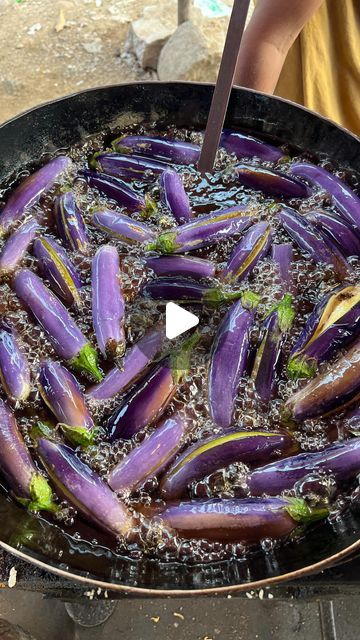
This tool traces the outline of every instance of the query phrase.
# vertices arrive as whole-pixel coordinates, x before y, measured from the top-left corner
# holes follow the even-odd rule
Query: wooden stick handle
[[[242,37],[250,4],[250,0],[234,0],[234,3],[228,29],[217,81],[214,92],[210,109],[203,143],[198,165],[198,169],[202,174],[212,171],[228,106],[237,61]]]

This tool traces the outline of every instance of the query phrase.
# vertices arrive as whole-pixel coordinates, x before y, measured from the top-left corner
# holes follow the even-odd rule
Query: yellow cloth
[[[326,0],[305,27],[295,42],[288,55],[276,89],[275,94],[299,103],[335,121],[360,136],[360,0]]]

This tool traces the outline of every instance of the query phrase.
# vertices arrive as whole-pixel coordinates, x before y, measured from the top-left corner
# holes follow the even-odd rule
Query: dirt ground
[[[131,57],[122,50],[130,20],[141,15],[144,3],[140,0],[0,0],[0,38],[1,46],[0,69],[0,122],[30,107],[56,97],[93,86],[109,84],[152,77],[139,68]]]

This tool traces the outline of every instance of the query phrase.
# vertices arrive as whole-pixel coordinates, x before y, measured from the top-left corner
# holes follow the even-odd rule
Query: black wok
[[[360,514],[349,513],[338,528],[328,524],[321,525],[310,531],[303,540],[293,545],[289,544],[267,555],[260,551],[252,553],[247,559],[204,566],[166,565],[150,560],[132,561],[120,557],[99,544],[95,546],[76,540],[65,534],[55,525],[30,514],[10,500],[3,489],[0,493],[0,545],[12,553],[56,573],[109,589],[164,594],[220,591],[247,590],[317,571],[336,562],[360,548]],[[21,168],[34,165],[42,155],[81,141],[88,134],[120,128],[130,123],[157,122],[159,127],[170,124],[198,129],[204,128],[213,90],[212,86],[187,83],[151,83],[114,86],[86,91],[36,108],[0,126],[0,184]],[[312,153],[315,159],[331,157],[335,165],[349,172],[358,179],[360,175],[360,140],[329,121],[286,101],[245,90],[237,89],[232,92],[226,125],[231,128],[252,132],[266,139],[281,143],[291,143],[294,147]]]

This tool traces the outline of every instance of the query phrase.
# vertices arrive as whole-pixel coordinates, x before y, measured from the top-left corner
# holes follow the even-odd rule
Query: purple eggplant
[[[278,372],[281,361],[281,354],[284,341],[291,327],[295,317],[295,313],[292,304],[292,296],[286,293],[283,298],[270,312],[263,325],[260,339],[256,354],[251,376],[254,382],[256,391],[262,402],[267,403],[271,400],[275,384],[275,378]]]
[[[123,368],[121,371],[118,367],[114,367],[104,378],[100,383],[89,388],[86,393],[87,397],[93,400],[99,401],[103,401],[113,397],[125,389],[138,378],[151,363],[159,352],[160,352],[164,342],[165,336],[164,330],[162,326],[158,326],[148,331],[133,347],[126,352],[123,362]]]
[[[287,198],[307,198],[312,194],[312,190],[302,181],[279,171],[267,169],[263,167],[243,163],[235,165],[235,171],[240,183],[247,187],[262,191],[265,195]]]
[[[108,476],[108,482],[111,488],[115,491],[123,493],[130,493],[142,486],[147,479],[158,476],[171,461],[178,452],[182,444],[187,429],[187,425],[183,418],[178,415],[174,415],[165,420],[152,434],[133,450],[111,470]]]
[[[0,235],[6,233],[13,224],[22,217],[26,210],[36,203],[44,192],[52,187],[62,173],[70,168],[71,164],[70,158],[63,156],[58,156],[45,165],[37,171],[23,180],[13,192],[2,210],[0,214]]]
[[[222,272],[222,278],[228,281],[240,281],[246,278],[251,272],[259,261],[267,255],[270,247],[273,234],[273,230],[269,224],[265,222],[261,222],[252,226],[235,247],[224,270]]]
[[[169,167],[166,163],[148,158],[134,155],[104,152],[96,152],[93,156],[90,162],[91,169],[116,177],[123,177],[133,179],[139,178],[144,179],[148,175],[152,176],[161,174]]]
[[[0,399],[0,473],[4,477],[16,499],[31,510],[34,511],[46,510],[51,511],[56,511],[57,507],[53,501],[52,496],[52,491],[46,479],[38,471],[30,455],[19,429],[14,415],[6,403]]]
[[[122,153],[135,154],[156,158],[177,164],[196,164],[199,158],[200,153],[200,149],[199,145],[186,142],[165,137],[161,137],[144,135],[123,135],[113,141],[112,146],[114,150]]]
[[[339,412],[356,401],[360,394],[360,341],[358,340],[353,347],[328,368],[289,398],[285,404],[284,417],[298,421]]]
[[[115,247],[108,245],[104,245],[98,249],[92,262],[92,308],[93,324],[99,347],[102,354],[113,358],[123,355],[125,348],[124,319],[125,303],[121,288],[119,255]]]
[[[153,367],[147,375],[123,398],[115,411],[108,421],[107,430],[110,442],[120,438],[128,439],[145,427],[157,421],[163,414],[189,370],[191,352],[200,337],[196,331],[173,355],[164,358]]]
[[[230,130],[224,130],[221,136],[220,142],[220,146],[224,148],[229,154],[233,153],[238,159],[245,158],[251,158],[255,157],[265,161],[276,162],[283,158],[284,154],[280,149],[251,136],[243,134],[239,132]]]
[[[26,357],[19,345],[19,339],[15,330],[2,318],[0,321],[0,374],[2,385],[8,397],[17,401],[26,401],[29,395],[31,387],[30,380],[30,368]]]
[[[219,306],[238,299],[244,295],[244,291],[228,292],[219,287],[210,286],[183,278],[167,278],[159,278],[149,282],[142,287],[141,292],[144,297],[158,300],[171,301],[177,301],[192,304],[197,304],[213,306]],[[258,301],[255,293],[253,299]]]
[[[110,199],[114,200],[121,206],[132,212],[136,211],[151,215],[156,212],[157,208],[156,203],[148,196],[142,197],[134,191],[121,179],[101,173],[90,171],[84,171],[81,175],[87,182],[91,188],[95,188]]]
[[[36,239],[34,243],[34,253],[38,260],[39,268],[41,275],[48,280],[51,288],[58,297],[68,306],[74,305],[79,310],[82,305],[82,300],[79,292],[82,285],[79,275],[64,249],[56,242],[49,237],[42,237]]]
[[[278,495],[283,491],[292,489],[297,482],[302,480],[306,476],[315,472],[324,472],[335,477],[336,482],[339,486],[355,479],[360,472],[360,437],[333,444],[321,451],[301,453],[295,456],[273,462],[253,471],[249,477],[248,484],[251,495],[258,496],[263,494]]]
[[[330,239],[325,240],[311,223],[303,216],[296,211],[287,207],[283,207],[278,215],[281,223],[285,230],[302,250],[306,252],[316,263],[321,263],[331,265],[334,269],[338,277],[342,279],[349,275],[351,271],[350,267],[345,258],[339,251],[334,244],[331,243]]]
[[[276,433],[256,431],[236,431],[209,437],[205,440],[200,441],[188,448],[175,461],[167,471],[160,484],[160,490],[165,500],[171,500],[182,497],[191,483],[199,480],[219,469],[227,466],[236,462],[253,463],[266,462],[269,458],[294,450],[294,442],[288,433]]]
[[[12,274],[20,264],[34,239],[40,227],[35,219],[33,218],[24,223],[9,237],[0,254],[0,274]]]
[[[133,245],[151,242],[155,238],[155,234],[149,226],[144,223],[134,220],[126,215],[115,212],[111,210],[104,209],[102,210],[98,210],[93,216],[93,224],[106,233],[106,234],[119,240],[126,245]]]
[[[68,249],[79,252],[86,255],[90,252],[90,244],[84,220],[81,212],[75,201],[73,193],[69,191],[57,197],[54,202],[54,214],[59,235]]]
[[[194,250],[217,243],[222,239],[231,237],[242,232],[251,225],[252,221],[251,217],[256,211],[255,205],[240,205],[237,207],[223,210],[197,218],[171,231],[166,231],[162,233],[157,237],[156,241],[148,245],[147,249],[156,251],[162,253],[183,253]]]
[[[171,169],[167,169],[160,177],[160,194],[162,202],[166,205],[171,212],[178,223],[181,224],[189,221],[193,216],[190,206],[189,199],[187,195],[180,175]]]
[[[48,360],[41,364],[39,372],[39,388],[41,396],[44,402],[55,416],[67,439],[75,445],[87,446],[93,443],[96,434],[93,420],[86,406],[84,398],[76,379],[69,371],[58,362]]]
[[[263,538],[281,538],[286,536],[300,525],[308,524],[327,517],[329,511],[324,508],[310,508],[303,499],[295,498],[248,498],[244,499],[218,499],[184,502],[177,505],[167,507],[158,517],[165,526],[175,530],[181,537],[190,538],[198,538],[222,542],[241,542],[247,544],[259,543]]]
[[[14,291],[19,298],[30,310],[40,325],[45,331],[57,354],[77,370],[88,374],[98,381],[102,380],[102,375],[98,368],[96,352],[75,323],[68,311],[51,291],[45,285],[39,277],[26,268],[15,275],[13,283]]]
[[[291,352],[288,367],[288,373],[291,378],[306,377],[312,377],[316,372],[320,363],[329,359],[338,350],[344,347],[355,339],[360,333],[360,286],[353,285],[345,287],[337,288],[326,295],[316,306],[310,315],[305,327]]]
[[[211,351],[208,378],[208,400],[210,416],[214,423],[221,427],[228,427],[231,423],[240,380],[244,373],[247,362],[249,346],[249,334],[254,318],[254,313],[244,308],[241,301],[237,301],[230,307],[219,327]]]
[[[212,261],[192,256],[168,256],[164,255],[159,257],[147,258],[145,262],[147,266],[153,270],[157,276],[177,276],[190,277],[194,279],[213,278],[215,275],[216,267]]]
[[[346,220],[343,220],[338,216],[327,211],[313,210],[306,214],[306,218],[316,227],[325,238],[329,238],[345,256],[360,256],[360,240],[353,228]]]
[[[79,459],[72,449],[67,446],[40,437],[37,442],[37,450],[41,460],[54,484],[58,487],[60,493],[88,520],[92,522],[101,529],[116,535],[125,535],[133,525],[133,520],[128,510],[118,499],[116,495],[102,479],[83,462]]]
[[[293,258],[293,246],[289,243],[284,243],[282,244],[273,244],[271,250],[271,257],[277,268],[281,282],[282,293],[286,293],[291,287],[291,266]]]
[[[340,179],[323,168],[307,162],[300,162],[292,165],[289,170],[289,173],[302,179],[308,180],[311,184],[316,185],[324,189],[330,194],[332,201],[345,219],[359,231],[360,225],[360,198],[355,194],[353,190]]]

